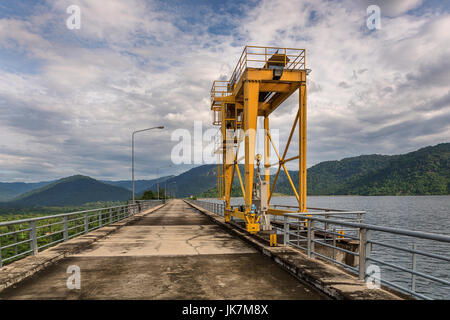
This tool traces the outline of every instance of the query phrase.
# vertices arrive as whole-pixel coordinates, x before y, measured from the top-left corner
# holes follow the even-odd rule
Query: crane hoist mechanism
[[[270,215],[281,215],[286,212],[306,212],[306,91],[306,77],[310,72],[305,63],[305,49],[273,47],[246,46],[229,80],[217,80],[213,82],[211,93],[211,109],[213,113],[213,124],[219,126],[219,133],[216,143],[216,153],[218,157],[217,176],[218,198],[225,201],[225,221],[230,222],[232,217],[242,220],[249,233],[271,230]],[[270,115],[289,97],[298,90],[299,94],[299,105],[283,153],[279,152],[270,134],[269,125]],[[271,208],[270,204],[281,169],[284,171],[298,203],[298,210],[282,210]],[[258,117],[264,117],[264,155],[255,153],[257,123]],[[231,193],[235,175],[237,175],[245,204],[241,206],[231,206]],[[298,155],[287,158],[289,147],[298,125]],[[285,163],[294,161],[298,165],[299,177],[297,184],[293,182]],[[269,163],[271,145],[278,160],[274,163]],[[245,159],[245,171],[243,180],[238,163]],[[270,180],[270,167],[278,167],[272,184]],[[239,152],[242,141],[245,146],[245,154],[240,157]],[[271,244],[276,244],[276,234],[271,233]]]

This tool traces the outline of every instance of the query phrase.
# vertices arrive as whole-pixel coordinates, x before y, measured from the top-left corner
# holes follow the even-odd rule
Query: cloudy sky
[[[210,128],[209,92],[213,80],[229,77],[245,45],[267,45],[307,49],[307,68],[312,69],[308,82],[308,166],[324,161],[365,154],[399,154],[450,140],[450,2],[437,0],[333,1],[305,0],[218,1],[214,0],[153,1],[147,0],[1,0],[0,5],[0,181],[34,181],[54,179],[80,173],[101,179],[129,179],[130,173],[131,131],[164,124],[167,129],[138,134],[136,138],[136,178],[155,178],[158,168],[166,173],[177,174],[193,166],[182,165],[163,168],[171,165],[171,150],[179,142],[170,140],[174,130],[183,128],[193,132],[194,120],[202,120],[204,129]],[[297,107],[298,95],[296,94],[273,114],[271,126],[280,130],[280,141],[286,140]],[[366,25],[368,4],[377,4],[381,9],[381,30],[369,30]],[[66,25],[69,5],[78,5],[81,10],[81,29],[69,30]]]

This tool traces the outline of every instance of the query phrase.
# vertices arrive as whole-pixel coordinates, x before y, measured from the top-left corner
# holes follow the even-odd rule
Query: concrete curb
[[[30,277],[70,255],[79,252],[95,242],[115,232],[124,226],[131,224],[146,215],[163,207],[166,204],[162,204],[143,212],[90,232],[88,234],[79,236],[72,239],[49,248],[41,252],[35,256],[28,256],[22,259],[7,265],[0,269],[0,292]]]
[[[240,238],[274,261],[302,282],[305,282],[334,299],[341,300],[400,300],[408,298],[399,293],[388,291],[383,288],[379,289],[370,289],[361,281],[354,276],[333,265],[317,259],[309,259],[306,254],[294,248],[288,247],[271,247],[262,243],[248,233],[235,228],[229,224],[225,223],[225,219],[216,214],[185,201],[187,203],[207,216],[214,222],[226,230]]]

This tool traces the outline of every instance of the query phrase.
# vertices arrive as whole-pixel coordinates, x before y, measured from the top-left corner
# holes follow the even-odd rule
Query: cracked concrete
[[[327,297],[309,286],[303,284],[245,242],[225,231],[207,217],[181,200],[173,200],[165,206],[126,225],[91,244],[79,252],[71,254],[37,273],[32,277],[0,292],[0,299],[326,299]],[[70,275],[65,272],[70,265],[79,265],[81,272],[81,290],[69,290],[65,284]]]
[[[268,246],[262,238],[250,234],[228,223],[221,217],[209,211],[190,203],[193,208],[196,208],[212,221],[216,223],[224,229],[243,240],[274,261],[292,274],[298,279],[305,282],[336,299],[361,300],[391,300],[412,299],[401,293],[383,286],[378,289],[369,289],[364,282],[359,280],[355,276],[332,264],[315,258],[311,259],[303,252],[298,249],[283,246],[275,247]]]

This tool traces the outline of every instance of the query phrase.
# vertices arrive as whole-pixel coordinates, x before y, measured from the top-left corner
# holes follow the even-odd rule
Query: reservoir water
[[[370,224],[386,226],[411,230],[450,235],[450,196],[309,196],[307,206],[314,207],[366,211],[363,222]],[[413,242],[417,245],[416,249],[450,257],[450,244],[393,235],[384,233],[374,232],[373,239],[408,248],[412,248]],[[450,281],[450,263],[417,255],[417,270],[424,273]],[[380,260],[412,269],[412,254],[374,245],[373,247],[372,256]],[[416,291],[423,294],[436,299],[450,299],[450,287],[433,281],[417,277],[416,284]],[[381,265],[381,278],[402,286],[411,289],[411,275]],[[271,204],[297,205],[295,197],[274,197]],[[232,198],[232,205],[243,204],[242,198]],[[207,199],[211,202],[217,200]]]

